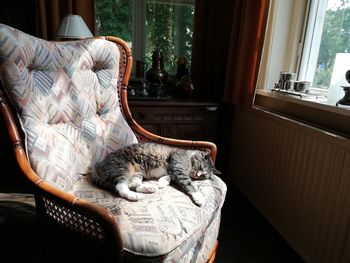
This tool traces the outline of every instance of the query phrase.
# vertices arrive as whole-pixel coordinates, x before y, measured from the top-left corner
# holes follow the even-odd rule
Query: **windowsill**
[[[314,96],[301,98],[297,96],[262,90],[258,90],[254,102],[255,106],[260,107],[278,114],[289,117],[302,122],[339,134],[343,136],[350,137],[350,107],[337,106],[327,104],[327,100],[321,96],[321,97]]]

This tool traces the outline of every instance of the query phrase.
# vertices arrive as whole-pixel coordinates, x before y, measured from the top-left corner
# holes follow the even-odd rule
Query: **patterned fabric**
[[[44,41],[7,26],[0,24],[0,75],[6,91],[18,111],[22,127],[26,135],[26,145],[27,155],[34,171],[44,180],[56,187],[106,208],[114,215],[120,228],[128,262],[205,262],[218,235],[221,211],[226,193],[226,185],[216,176],[209,180],[195,182],[205,197],[205,206],[197,207],[186,194],[171,186],[159,190],[153,194],[144,194],[144,198],[137,202],[131,202],[92,185],[89,176],[83,176],[95,162],[103,159],[108,153],[125,145],[137,142],[136,137],[124,119],[119,107],[117,91],[119,51],[115,44],[104,40],[91,39],[65,43]]]
[[[30,162],[34,171],[45,180],[61,190],[70,191],[79,174],[88,172],[89,167],[97,161],[101,160],[111,151],[128,144],[138,141],[121,114],[118,101],[117,88],[119,61],[119,51],[115,44],[105,40],[92,40],[74,41],[66,43],[50,42],[34,37],[4,25],[0,24],[0,74],[7,93],[19,112],[22,126],[26,134],[26,147]]]
[[[125,248],[127,252],[127,258],[131,261],[144,262],[205,262],[214,243],[218,234],[220,218],[220,213],[227,191],[226,186],[221,179],[215,176],[212,179],[195,182],[205,197],[205,205],[201,207],[196,206],[187,195],[171,186],[160,189],[155,194],[143,194],[143,199],[136,202],[131,202],[119,197],[112,193],[98,188],[92,185],[88,176],[84,176],[73,185],[73,194],[78,197],[107,208],[115,216],[121,231]]]

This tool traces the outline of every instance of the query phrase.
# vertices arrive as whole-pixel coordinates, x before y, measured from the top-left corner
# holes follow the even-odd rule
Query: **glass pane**
[[[130,47],[132,42],[132,2],[134,1],[128,0],[95,0],[96,29],[97,35],[106,36],[112,35],[113,36],[117,36],[129,43]]]
[[[341,77],[345,79],[345,72],[350,69],[350,65],[348,62],[350,58],[350,0],[328,0],[323,27],[321,41],[313,83],[313,87],[325,88],[327,89],[335,79],[335,74],[339,74],[341,70]],[[343,68],[345,63],[348,67]]]
[[[181,57],[185,57],[189,63],[191,60],[192,46],[193,24],[195,0],[147,0],[146,5],[146,53],[146,58],[149,62],[151,59],[152,51],[157,48],[163,53],[164,61],[165,70],[171,73],[176,72],[176,61]]]

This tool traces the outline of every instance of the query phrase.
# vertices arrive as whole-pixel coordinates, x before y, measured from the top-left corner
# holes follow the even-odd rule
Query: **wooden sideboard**
[[[215,142],[217,141],[217,128],[219,105],[218,103],[180,99],[169,99],[171,100],[158,101],[129,100],[129,106],[134,119],[142,126],[149,131],[162,136],[180,139],[197,140],[205,140]]]

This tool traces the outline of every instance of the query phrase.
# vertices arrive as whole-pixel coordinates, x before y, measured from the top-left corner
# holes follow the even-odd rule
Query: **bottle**
[[[162,53],[157,49],[155,49],[152,54],[152,67],[146,71],[146,78],[149,82],[151,84],[162,84],[164,87],[168,78],[168,74],[164,69],[164,62]]]

